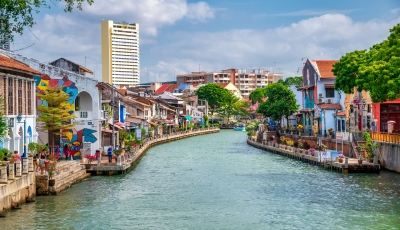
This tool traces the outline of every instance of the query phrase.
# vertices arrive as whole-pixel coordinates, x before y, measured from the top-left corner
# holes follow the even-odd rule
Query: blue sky
[[[366,49],[383,40],[389,35],[389,29],[400,22],[400,0],[383,0],[379,1],[365,0],[340,0],[332,1],[310,0],[306,1],[296,0],[253,0],[243,1],[235,0],[191,1],[181,0],[95,0],[94,5],[84,7],[84,11],[67,14],[63,12],[61,4],[36,15],[37,23],[31,30],[26,30],[24,35],[15,37],[14,50],[36,43],[31,47],[17,52],[47,63],[59,58],[64,57],[85,66],[86,55],[86,66],[96,72],[96,78],[101,79],[100,23],[102,19],[140,23],[140,33],[141,82],[175,80],[174,75],[198,70],[215,71],[232,67],[242,69],[261,68],[283,73],[285,77],[298,75],[297,70],[303,64],[302,58],[319,59],[338,59],[343,55],[356,49]]]

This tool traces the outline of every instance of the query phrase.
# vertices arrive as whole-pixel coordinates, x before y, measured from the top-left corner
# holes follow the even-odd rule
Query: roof
[[[120,94],[125,95],[126,95],[127,90],[125,89],[116,89],[116,92],[117,90]]]
[[[317,70],[318,71],[321,78],[335,78],[335,77],[332,71],[333,65],[335,63],[340,61],[338,60],[312,60],[312,62],[314,62],[316,64]]]
[[[37,75],[41,73],[39,72],[25,64],[9,57],[5,55],[1,54],[0,55],[0,68],[2,68],[17,71],[26,73],[34,75]]]
[[[314,85],[308,85],[306,86],[301,86],[296,89],[306,89],[316,86]]]
[[[180,98],[175,96],[168,92],[165,92],[159,96],[159,98],[169,100],[178,100],[182,101],[183,99]]]
[[[159,89],[157,89],[155,93],[158,94],[160,94],[164,92],[170,85],[171,84],[166,84],[162,85]]]
[[[177,89],[178,90],[180,90],[178,91],[184,90],[188,87],[190,87],[190,84],[182,84],[178,86]]]
[[[341,111],[343,112],[339,112],[335,115],[340,116],[345,116],[346,115],[346,111]]]
[[[225,88],[229,83],[230,82],[226,83],[214,83],[222,87],[223,88]]]
[[[338,103],[321,103],[323,104],[318,104],[318,108],[319,107],[322,109],[334,110],[336,109],[341,110],[342,108],[340,104]]]
[[[172,84],[166,89],[166,91],[171,93],[180,85],[178,84]]]

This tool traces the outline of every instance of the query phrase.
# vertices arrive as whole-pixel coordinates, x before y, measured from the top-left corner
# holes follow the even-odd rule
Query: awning
[[[102,130],[101,128],[102,132],[108,133],[112,134],[113,131],[109,129],[106,129],[102,128]],[[118,131],[118,130],[114,130],[114,134],[119,132]]]
[[[146,119],[139,117],[127,117],[125,120],[125,121],[130,122],[140,123],[141,121],[146,120]]]
[[[194,120],[191,118],[193,117],[186,115],[188,116],[185,116],[186,119],[190,121]]]
[[[148,123],[152,126],[157,126],[157,124],[153,122],[149,121]]]
[[[296,88],[299,89],[308,89],[314,87],[314,85],[309,85],[307,86],[303,86]]]
[[[325,88],[334,88],[334,84],[324,84]]]

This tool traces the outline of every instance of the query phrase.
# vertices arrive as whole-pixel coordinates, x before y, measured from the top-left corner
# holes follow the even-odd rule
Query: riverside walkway
[[[260,143],[252,140],[248,137],[247,143],[252,146],[258,148],[289,157],[295,159],[322,167],[326,168],[346,174],[351,173],[378,173],[380,170],[380,165],[366,162],[365,161],[359,164],[357,159],[353,158],[346,158],[344,162],[340,163],[336,161],[326,160],[323,161],[319,160],[318,156],[313,156],[302,153],[287,150],[272,146],[264,143]]]
[[[135,165],[148,148],[159,144],[168,142],[199,135],[215,133],[219,132],[221,130],[217,127],[211,127],[213,128],[197,129],[190,131],[184,131],[171,134],[163,135],[159,137],[155,137],[150,139],[145,139],[141,145],[137,146],[130,151],[126,152],[117,158],[117,162],[109,163],[108,161],[108,157],[104,156],[100,158],[95,162],[89,163],[81,163],[86,166],[86,171],[94,175],[110,175],[126,173],[131,167]],[[115,161],[115,159],[112,160]]]

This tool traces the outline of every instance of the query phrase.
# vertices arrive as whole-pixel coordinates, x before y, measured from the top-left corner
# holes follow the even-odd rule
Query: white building
[[[140,70],[139,47],[139,24],[118,23],[108,20],[103,20],[101,24],[102,60],[102,81],[109,84],[134,86],[140,84]]]
[[[8,51],[0,50],[0,52],[17,60],[28,65],[43,75],[34,77],[37,91],[43,90],[50,85],[64,86],[64,91],[70,95],[69,106],[67,109],[77,117],[72,121],[77,126],[67,134],[55,140],[55,145],[64,146],[66,143],[72,145],[72,153],[79,158],[81,149],[83,149],[88,153],[92,153],[101,146],[101,123],[102,119],[101,114],[101,108],[100,93],[97,87],[98,81],[92,78],[83,76],[83,75],[40,62],[34,59],[28,58]],[[38,131],[39,135],[38,143],[53,143],[48,138],[47,133]],[[41,105],[41,101],[36,101],[38,107]],[[36,123],[34,123],[33,127],[36,127]]]

